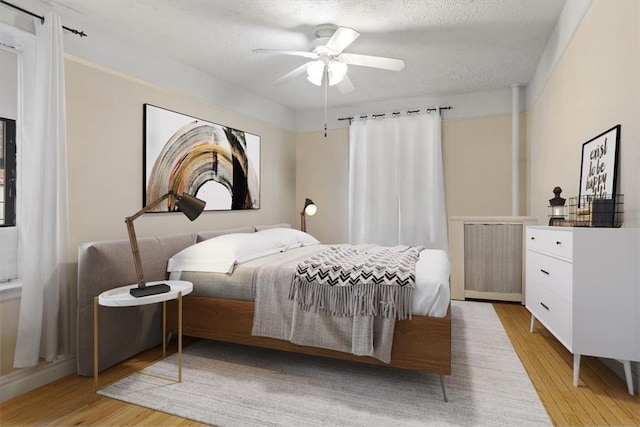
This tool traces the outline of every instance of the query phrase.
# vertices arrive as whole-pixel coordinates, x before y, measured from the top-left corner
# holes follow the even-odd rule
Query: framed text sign
[[[179,194],[187,193],[207,202],[205,210],[235,210],[260,209],[260,136],[203,120],[148,104],[144,104],[144,152],[143,173],[144,177],[143,206],[148,202],[158,198],[170,191],[174,191]],[[171,206],[169,200],[155,208],[154,212],[168,212]]]
[[[582,146],[582,156],[580,180],[579,201],[580,207],[587,205],[594,199],[611,199],[615,198],[616,190],[618,151],[619,146],[621,125],[617,125],[586,142]]]

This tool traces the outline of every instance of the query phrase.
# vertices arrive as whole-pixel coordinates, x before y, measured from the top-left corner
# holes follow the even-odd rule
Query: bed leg
[[[440,377],[441,386],[443,394],[444,401],[447,402],[448,402],[448,398],[447,398],[445,382],[444,377],[443,375],[439,375]]]

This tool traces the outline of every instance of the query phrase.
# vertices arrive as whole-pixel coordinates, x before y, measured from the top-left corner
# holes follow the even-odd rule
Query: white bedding
[[[421,252],[416,265],[416,284],[413,294],[412,311],[413,315],[436,317],[444,317],[450,302],[450,290],[449,285],[450,265],[447,253],[441,250],[426,249]],[[283,253],[260,257],[243,263],[239,263],[235,265],[246,265],[258,268],[263,265],[269,265],[273,257],[280,257],[286,255]],[[182,271],[173,271],[169,274],[171,279],[180,279]],[[306,249],[305,247],[286,250],[287,254]]]
[[[216,282],[229,282],[227,273],[232,273],[239,266],[255,268],[275,263],[287,256],[295,257],[313,250],[321,250],[330,246],[321,244],[312,236],[297,230],[280,228],[248,234],[232,234],[216,237],[189,247],[171,257],[167,268],[171,279],[181,279],[181,271],[190,271],[209,272],[213,274],[226,274],[216,278]],[[430,249],[423,249],[416,264],[416,285],[413,292],[412,313],[418,316],[445,317],[450,300],[449,281],[450,266],[448,254],[442,250]]]
[[[449,285],[450,269],[450,265],[447,253],[442,250],[426,249],[420,252],[420,256],[416,264],[416,286],[413,293],[412,310],[414,315],[438,317],[445,317],[450,300],[450,289]]]

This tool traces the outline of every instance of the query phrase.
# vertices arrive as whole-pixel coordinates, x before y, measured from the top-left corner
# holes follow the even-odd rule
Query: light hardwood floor
[[[633,396],[628,394],[625,382],[616,375],[598,359],[593,357],[582,357],[579,387],[573,387],[573,355],[541,325],[536,321],[535,333],[531,334],[529,328],[531,316],[524,306],[517,304],[495,303],[494,306],[516,351],[547,411],[555,425],[624,426],[640,426],[640,399],[637,393]]]
[[[507,332],[547,411],[555,425],[609,425],[640,426],[640,397],[628,395],[625,383],[595,358],[583,357],[580,386],[576,388],[572,386],[572,355],[538,323],[535,334],[529,334],[530,315],[524,307],[518,304],[496,303],[494,306]],[[0,405],[0,425],[168,425],[201,425],[192,421],[96,395],[93,390],[93,378],[70,376],[11,400]],[[159,354],[159,349],[153,349],[102,373],[99,378],[102,385],[154,360]]]

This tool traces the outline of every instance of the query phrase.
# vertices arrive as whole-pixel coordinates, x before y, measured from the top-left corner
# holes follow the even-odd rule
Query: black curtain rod
[[[33,17],[41,20],[43,23],[45,20],[44,16],[41,16],[20,7],[12,4],[4,0],[0,0],[0,3]],[[62,28],[81,37],[85,37],[88,35],[83,31],[81,31],[67,27],[63,25]]]
[[[442,107],[426,108],[426,113],[432,112],[438,110],[448,110],[452,109],[451,105],[446,107]],[[386,115],[386,113],[379,114],[373,114],[370,116],[374,119],[379,118],[384,118]],[[339,122],[340,121],[348,120],[350,125],[354,118],[353,116],[349,117],[338,118]],[[422,110],[417,109],[415,110],[408,110],[407,115],[417,114]],[[391,112],[392,117],[399,117],[401,114],[401,112]],[[359,119],[363,120],[368,118],[368,115],[360,115]]]

